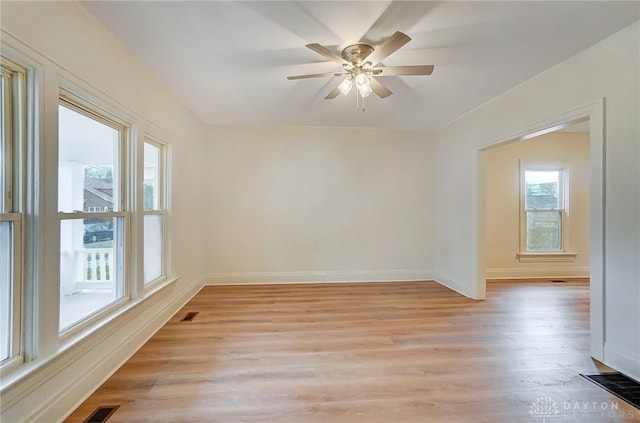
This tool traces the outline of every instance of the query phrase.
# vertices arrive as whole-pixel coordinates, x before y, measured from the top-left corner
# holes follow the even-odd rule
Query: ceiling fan
[[[434,65],[394,66],[381,66],[381,62],[390,55],[409,42],[412,38],[401,32],[397,31],[392,35],[377,49],[370,45],[361,43],[350,45],[343,49],[340,56],[322,45],[315,43],[306,45],[306,47],[342,66],[342,71],[292,76],[288,76],[287,80],[293,80],[333,76],[347,76],[344,80],[325,97],[325,99],[334,99],[340,92],[347,96],[354,83],[362,99],[368,96],[373,92],[381,98],[389,97],[393,93],[375,78],[378,77],[408,75],[430,75],[434,69]]]

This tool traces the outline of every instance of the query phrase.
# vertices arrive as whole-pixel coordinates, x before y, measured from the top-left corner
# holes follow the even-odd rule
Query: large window
[[[63,331],[103,310],[124,297],[126,293],[124,256],[126,243],[125,235],[129,219],[127,211],[125,146],[126,126],[106,114],[77,101],[68,95],[63,94],[58,110],[59,115],[58,176],[58,206],[60,226],[60,299],[59,330]]]
[[[18,369],[31,362],[45,360],[91,335],[104,336],[107,332],[96,331],[129,307],[135,308],[154,292],[170,285],[170,250],[167,246],[168,222],[168,147],[157,134],[163,132],[137,114],[43,59],[43,63],[10,48],[4,50],[4,42],[0,61],[0,372],[7,377],[22,377]],[[50,89],[58,89],[58,96],[49,96]]]
[[[165,247],[165,209],[166,193],[164,188],[165,174],[165,149],[164,145],[150,138],[146,138],[144,145],[143,204],[144,208],[144,244],[143,248],[144,254],[144,284],[159,280],[165,276]]]
[[[23,167],[22,153],[24,146],[25,120],[25,89],[26,73],[24,69],[2,58],[0,92],[0,207],[0,361],[3,367],[20,360],[22,349],[22,283],[23,219],[22,177]]]
[[[541,166],[525,166],[523,173],[523,209],[522,228],[524,252],[538,253],[555,252],[564,252],[565,242],[564,228],[567,224],[566,202],[567,194],[567,170],[563,168],[556,168]]]

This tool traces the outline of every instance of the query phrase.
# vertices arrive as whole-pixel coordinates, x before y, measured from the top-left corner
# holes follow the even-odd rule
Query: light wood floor
[[[588,284],[581,282],[553,283],[502,282],[489,284],[487,301],[472,301],[434,282],[395,283],[205,287],[135,355],[69,417],[67,422],[82,422],[100,405],[120,404],[110,422],[542,422],[545,410],[532,404],[547,396],[550,407],[546,422],[615,422],[640,421],[640,411],[581,378],[577,373],[598,371],[589,354],[588,316],[589,312]],[[179,321],[188,312],[200,312],[192,323]]]

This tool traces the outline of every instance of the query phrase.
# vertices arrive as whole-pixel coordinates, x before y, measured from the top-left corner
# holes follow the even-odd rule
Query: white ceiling
[[[640,19],[640,1],[479,2],[317,1],[290,2],[156,1],[87,1],[82,4],[148,67],[189,108],[206,123],[238,125],[291,125],[433,129],[491,99],[635,21]],[[286,75],[335,71],[340,67],[303,46],[309,43],[320,43],[339,53],[345,46],[361,41],[377,46],[396,30],[404,32],[414,40],[383,61],[384,65],[434,64],[436,69],[432,75],[379,78],[395,94],[383,100],[373,96],[366,99],[366,112],[356,112],[355,92],[330,100],[323,99],[338,83],[338,77],[288,81]]]

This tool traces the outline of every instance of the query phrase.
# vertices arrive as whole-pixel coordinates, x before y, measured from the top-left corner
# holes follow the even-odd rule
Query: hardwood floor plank
[[[589,287],[586,281],[570,281],[562,284],[547,282],[502,281],[488,285],[488,300],[472,301],[434,282],[220,286],[205,287],[65,421],[81,422],[100,404],[121,404],[110,422],[446,422],[542,422],[541,415],[536,415],[535,401],[548,396],[559,412],[547,419],[551,422],[640,422],[640,411],[579,377],[578,373],[597,372],[601,365],[589,358]],[[192,322],[179,321],[189,312],[199,312]]]

